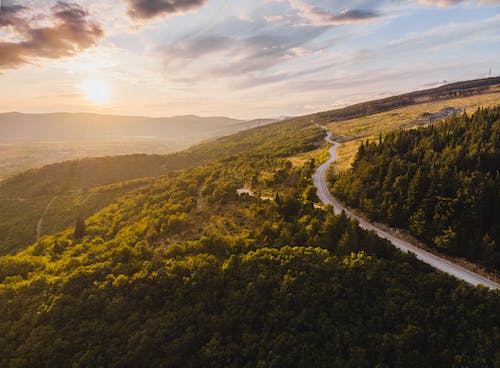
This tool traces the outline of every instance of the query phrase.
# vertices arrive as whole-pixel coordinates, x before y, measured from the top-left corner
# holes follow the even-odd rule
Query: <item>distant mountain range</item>
[[[88,157],[120,155],[136,153],[164,154],[183,149],[200,142],[232,134],[244,130],[272,123],[283,119],[259,119],[248,121],[233,119],[225,117],[203,117],[191,115],[161,118],[134,116],[121,116],[80,113],[25,114],[13,112],[0,114],[0,178],[21,172],[28,169],[66,160]]]
[[[9,140],[65,141],[104,142],[137,139],[152,139],[169,143],[173,141],[183,146],[204,140],[229,134],[254,127],[271,123],[279,119],[261,119],[249,121],[238,120],[225,117],[203,117],[192,115],[158,118],[135,116],[121,116],[84,113],[66,113],[26,114],[13,112],[0,114],[0,140],[4,141]]]

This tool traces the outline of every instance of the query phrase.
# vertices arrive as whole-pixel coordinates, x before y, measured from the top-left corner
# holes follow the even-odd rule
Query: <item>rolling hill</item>
[[[261,146],[263,155],[267,155],[278,147],[291,147],[286,151],[289,156],[318,147],[321,141],[319,137],[311,135],[310,131],[321,132],[318,128],[313,127],[305,120],[296,119],[263,126],[199,144],[183,151],[166,155],[131,155],[81,159],[48,165],[38,169],[33,169],[6,179],[0,183],[0,254],[16,251],[36,240],[36,225],[45,210],[43,234],[47,234],[64,229],[72,225],[77,215],[89,216],[131,190],[145,184],[138,179],[166,175],[182,169],[186,169],[204,165],[217,160],[225,159],[230,161],[234,156]],[[288,142],[298,129],[307,126],[309,130],[301,139],[301,147],[297,148]]]
[[[84,225],[77,233],[72,226],[44,237],[13,255],[0,257],[0,331],[0,366],[31,367],[75,366],[214,367],[426,367],[494,367],[498,361],[500,295],[496,292],[472,287],[423,265],[410,255],[402,255],[372,233],[361,230],[356,222],[313,205],[314,195],[311,179],[315,164],[311,161],[294,168],[288,158],[318,149],[325,133],[306,119],[294,119],[212,141],[178,154],[178,158],[197,166],[160,177],[143,179],[92,215],[83,215]],[[251,187],[255,193],[276,193],[272,201],[236,193],[243,186]],[[73,220],[78,211],[69,211],[67,216]]]
[[[163,154],[176,151],[206,140],[231,134],[243,130],[275,122],[277,119],[261,119],[246,121],[222,117],[201,117],[193,115],[159,118],[135,116],[122,116],[76,113],[26,114],[18,113],[5,113],[0,115],[0,178],[32,168],[57,162],[79,158],[112,155],[119,155],[135,153]]]
[[[340,147],[342,167],[353,159],[361,138],[411,125],[416,116],[431,112],[437,112],[445,106],[455,106],[472,109],[483,104],[487,106],[499,101],[497,79],[464,82],[458,85],[471,87],[461,89],[467,96],[420,103],[354,119],[360,112],[359,106],[369,106],[372,111],[378,111],[385,105],[375,101],[335,110],[309,115],[270,125],[271,120],[267,119],[245,122],[224,118],[218,123],[216,118],[178,117],[170,121],[186,122],[185,132],[193,128],[206,118],[208,126],[213,128],[243,130],[236,134],[211,140],[182,151],[167,155],[131,155],[84,159],[54,164],[39,169],[31,170],[0,183],[0,254],[14,251],[36,241],[36,225],[53,197],[58,196],[47,212],[41,234],[47,234],[64,229],[73,224],[76,214],[88,216],[114,201],[128,191],[142,185],[141,178],[161,176],[173,171],[204,165],[215,160],[225,159],[230,160],[233,156],[260,146],[263,155],[272,151],[277,142],[273,137],[280,136],[284,144],[298,126],[309,125],[326,117],[352,117],[348,120],[324,122],[336,136],[344,136],[348,142]],[[287,158],[302,165],[312,159],[322,157],[321,150],[310,151],[318,146],[315,142],[309,142],[299,151],[291,149]],[[123,121],[130,134],[135,133],[142,118],[112,117],[108,132],[118,128]],[[72,114],[41,115],[54,130],[58,125],[64,131],[56,134],[70,134],[69,128],[60,125],[64,119],[54,119],[59,116],[70,118]],[[91,115],[77,115],[82,126],[98,126],[107,116]],[[453,90],[455,85],[416,92],[409,96],[419,96],[420,100],[440,95],[435,91]],[[167,131],[168,119],[147,119],[149,132],[153,132],[156,126],[160,126],[156,134]],[[10,137],[20,136],[22,131],[10,132]],[[131,180],[135,182],[122,186],[113,185]],[[27,115],[19,115],[27,126],[32,126],[25,120]],[[344,146],[350,147],[348,154],[343,154]],[[398,101],[399,96],[394,96],[391,101]],[[244,130],[255,125],[257,129]],[[91,117],[86,123],[84,116]],[[101,139],[93,132],[95,139]]]
[[[403,107],[432,102],[442,101],[473,96],[478,95],[498,92],[500,88],[500,77],[487,78],[446,84],[439,87],[421,90],[408,93],[360,103],[337,109],[317,113],[309,115],[308,117],[318,123],[324,124],[334,122],[342,121],[379,113]]]
[[[5,113],[0,115],[0,136],[2,140],[41,140],[58,141],[62,140],[87,142],[129,139],[136,138],[153,138],[163,140],[171,140],[174,135],[178,141],[182,142],[186,141],[191,142],[196,134],[202,139],[207,139],[215,136],[233,133],[237,128],[242,129],[244,121],[223,117],[201,117],[192,115],[162,118],[155,118],[140,116],[120,116],[83,113],[59,113],[39,114]]]

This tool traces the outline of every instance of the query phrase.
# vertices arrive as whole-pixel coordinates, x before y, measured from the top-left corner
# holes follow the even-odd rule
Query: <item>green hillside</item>
[[[467,101],[478,99],[481,103],[492,97],[498,88],[498,78],[482,80],[470,81],[359,104],[343,108],[292,119],[288,121],[243,131],[239,133],[200,144],[183,151],[167,155],[132,155],[85,159],[63,162],[28,171],[0,182],[0,254],[12,253],[35,241],[37,237],[37,227],[39,235],[60,231],[72,225],[78,216],[87,217],[109,204],[127,192],[129,188],[136,188],[141,182],[130,183],[115,190],[108,185],[130,180],[163,175],[179,169],[185,169],[203,165],[214,160],[226,159],[231,160],[233,155],[258,147],[260,155],[272,155],[274,147],[278,145],[288,150],[288,157],[293,157],[317,147],[320,140],[317,136],[304,136],[299,147],[291,145],[289,140],[297,130],[317,122],[330,123],[329,128],[337,134],[350,125],[345,122],[338,124],[337,121],[388,110],[401,106],[429,101],[444,101],[466,95]],[[119,126],[123,126],[126,134],[140,134],[139,124],[146,122],[151,134],[170,134],[175,126],[182,125],[188,130],[196,130],[202,120],[210,128],[208,132],[222,132],[221,127],[240,130],[254,126],[269,124],[269,120],[242,122],[219,118],[201,118],[194,116],[175,117],[169,120],[134,117],[125,117],[85,114],[45,114],[38,117],[45,124],[58,134],[75,134],[61,128],[61,124],[72,118],[86,133],[101,137],[103,128],[108,133],[118,134]],[[377,131],[385,131],[392,126],[397,127],[402,124],[399,115],[396,126],[389,114],[382,117],[382,121],[377,122]],[[4,124],[14,117],[33,131],[33,122],[23,114],[6,114]],[[343,167],[349,159],[341,147],[341,158]],[[376,114],[359,118],[373,120]],[[94,129],[106,120],[106,127]],[[349,149],[355,153],[357,141]],[[19,126],[11,134],[19,134]],[[37,226],[44,213],[41,226]]]
[[[167,168],[164,156],[144,155],[129,155],[131,156],[96,158],[73,161],[50,165],[40,169],[34,169],[10,178],[0,183],[0,254],[15,251],[36,241],[37,223],[46,209],[41,230],[43,234],[59,231],[73,224],[77,215],[88,216],[107,205],[131,189],[140,186],[141,182],[134,179],[159,175],[165,172]],[[120,183],[130,181],[119,185],[111,185],[115,183]]]
[[[36,241],[37,223],[50,202],[51,204],[43,219],[42,235],[65,229],[73,224],[77,216],[87,217],[109,204],[130,190],[143,185],[142,181],[136,179],[159,176],[179,170],[199,166],[215,160],[224,159],[230,161],[235,154],[252,152],[259,157],[263,155],[273,157],[278,150],[282,156],[290,156],[316,148],[321,144],[322,132],[301,118],[253,129],[198,145],[184,151],[168,155],[133,155],[83,159],[55,164],[32,170],[12,177],[0,183],[0,254],[14,252]],[[126,181],[132,181],[123,185],[109,186]],[[299,130],[303,134],[300,137],[296,135]],[[51,203],[52,199],[58,197]]]
[[[324,133],[318,128],[297,120],[239,134],[181,154],[188,161],[215,159],[202,166],[161,177],[141,180],[139,186],[87,219],[77,232],[73,228],[45,237],[15,255],[0,257],[0,331],[0,367],[45,367],[64,366],[93,367],[196,367],[200,366],[227,367],[426,367],[494,367],[500,360],[498,352],[500,313],[500,293],[466,285],[392,249],[384,240],[360,229],[354,221],[313,206],[314,194],[311,185],[314,161],[294,169],[287,157],[319,146]],[[275,193],[273,201],[235,193],[242,186],[251,187],[255,193]]]

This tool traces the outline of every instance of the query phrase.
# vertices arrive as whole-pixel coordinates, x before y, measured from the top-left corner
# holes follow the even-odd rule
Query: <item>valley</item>
[[[222,117],[201,117],[193,115],[158,118],[135,116],[123,116],[75,113],[30,114],[12,113],[2,113],[0,117],[0,178],[14,175],[20,172],[58,162],[85,158],[134,154],[168,154],[184,149],[196,143],[278,121],[280,119],[258,119],[247,121]]]

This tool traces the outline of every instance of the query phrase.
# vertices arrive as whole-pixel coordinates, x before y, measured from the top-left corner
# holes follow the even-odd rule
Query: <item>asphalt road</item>
[[[326,141],[332,144],[329,151],[330,155],[330,159],[318,167],[313,177],[313,182],[317,190],[317,195],[322,203],[332,205],[336,214],[340,214],[343,210],[348,217],[356,219],[359,223],[360,227],[366,230],[374,231],[380,237],[389,240],[394,246],[403,251],[414,253],[418,259],[430,265],[438,270],[445,272],[471,284],[475,286],[479,285],[483,285],[491,289],[500,289],[500,284],[462,267],[436,255],[415,246],[379,228],[356,215],[340,204],[331,194],[325,180],[326,173],[328,168],[338,157],[336,150],[340,144],[331,139],[331,133],[327,133]]]

